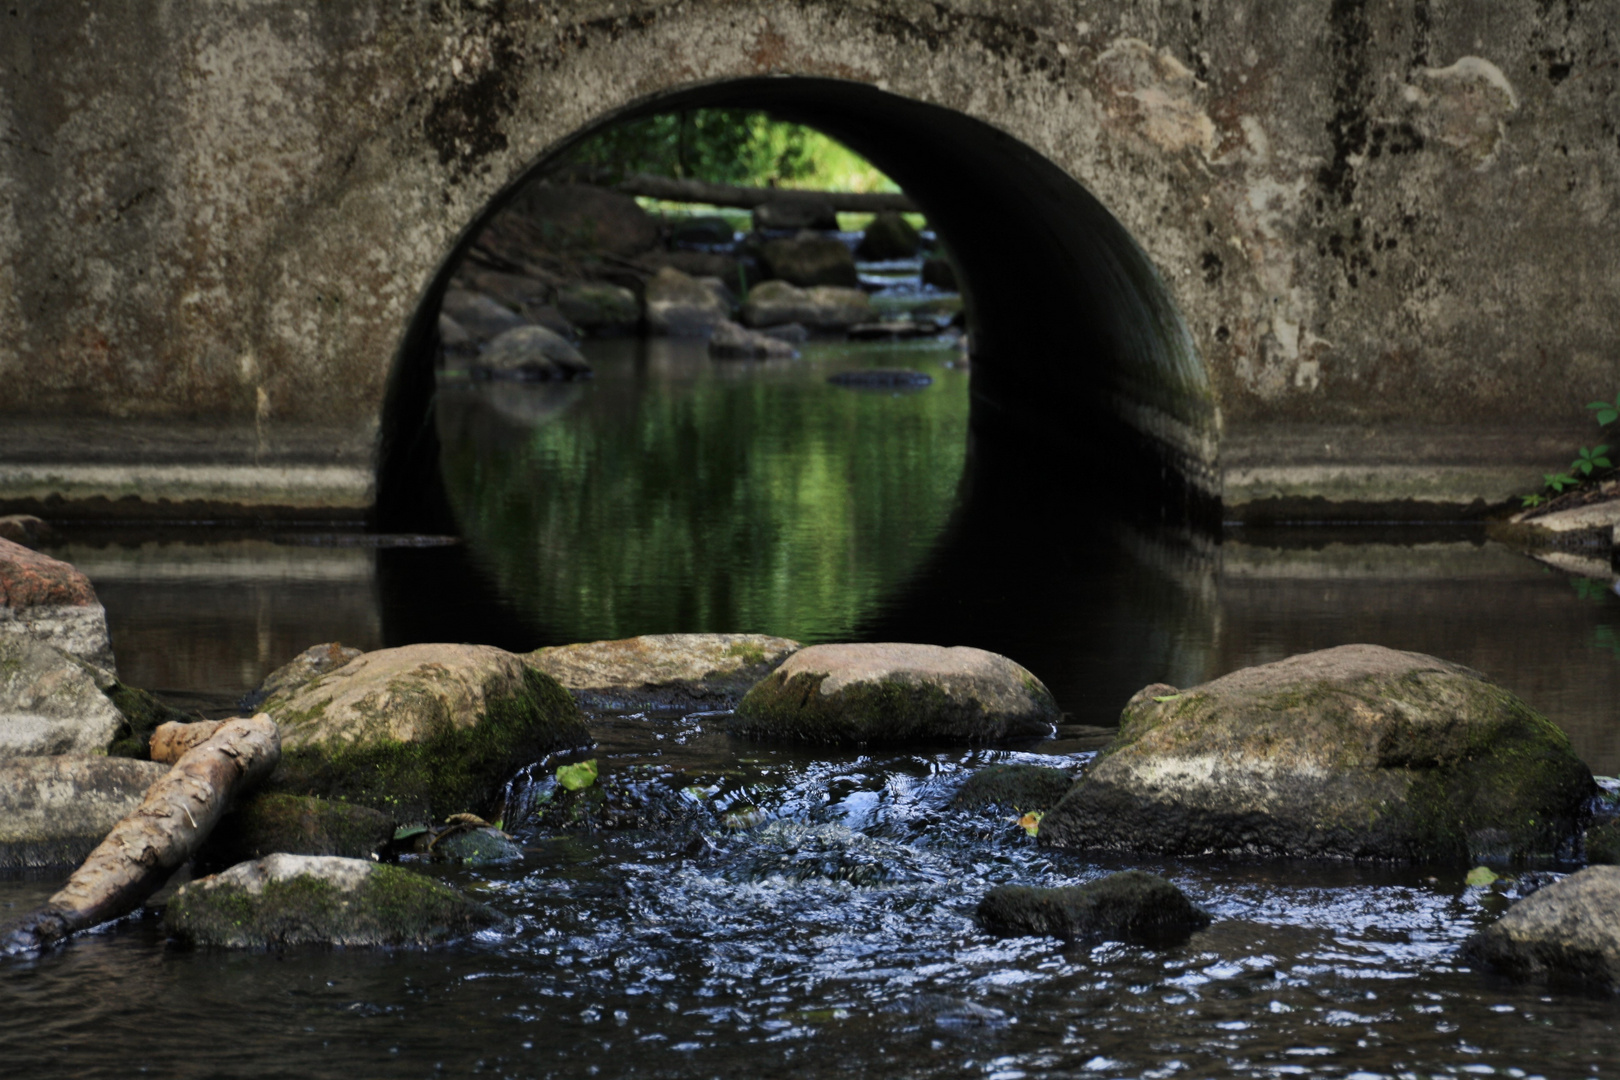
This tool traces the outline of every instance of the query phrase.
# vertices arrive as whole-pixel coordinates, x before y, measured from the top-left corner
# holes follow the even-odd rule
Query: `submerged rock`
[[[818,880],[870,887],[909,882],[938,882],[947,876],[943,870],[930,864],[923,854],[900,843],[871,837],[834,822],[812,825],[788,821],[774,821],[752,832],[744,856],[728,875],[737,880],[756,882],[777,879],[793,883]]]
[[[168,771],[168,766],[122,758],[95,756],[61,755],[0,759],[0,870],[33,867],[76,866],[95,848],[118,821],[139,806],[148,787]]]
[[[647,282],[644,301],[648,331],[653,334],[683,337],[706,336],[730,316],[730,305],[715,287],[719,282],[711,284],[699,280],[671,267],[665,267]]]
[[[896,211],[882,211],[877,214],[865,230],[855,253],[862,259],[879,261],[911,258],[916,254],[921,240],[919,233],[902,214]]]
[[[555,680],[526,664],[522,658],[493,647],[461,644],[421,644],[366,653],[288,693],[275,695],[262,704],[281,729],[282,762],[271,782],[275,790],[342,799],[386,812],[403,821],[444,819],[454,813],[483,810],[497,798],[502,785],[516,770],[555,750],[589,744],[589,731],[572,698]]]
[[[1539,889],[1516,903],[1496,922],[1468,939],[1461,952],[1466,959],[1495,969],[1517,979],[1572,984],[1610,991],[1620,989],[1620,866],[1593,866]]]
[[[88,578],[74,566],[0,537],[0,637],[16,634],[27,634],[71,656],[111,672],[116,670],[108,634],[105,613]]]
[[[469,370],[476,376],[491,378],[546,380],[588,377],[593,373],[590,364],[569,341],[543,326],[526,325],[505,332],[493,340],[477,358],[469,363]]]
[[[1116,849],[1179,855],[1218,852],[1462,862],[1553,854],[1570,846],[1595,784],[1562,731],[1512,695],[1467,669],[1430,656],[1353,644],[1242,670],[1185,691],[1157,684],[1138,692],[1125,707],[1118,735],[1041,825],[1041,841],[1062,847]]]
[[[816,330],[841,330],[855,324],[868,321],[874,316],[870,300],[860,289],[823,286],[803,289],[784,281],[766,281],[752,288],[740,311],[739,319],[744,325],[758,329],[793,323]]]
[[[221,819],[196,859],[203,865],[224,867],[276,853],[303,855],[326,855],[353,858],[370,858],[393,840],[395,824],[391,816],[369,808],[316,798],[271,792],[257,792]]]
[[[0,759],[11,756],[104,753],[125,727],[125,717],[103,691],[103,685],[116,685],[104,673],[26,633],[0,634]]]
[[[722,359],[793,359],[799,355],[790,343],[773,335],[747,329],[734,322],[726,320],[716,325],[708,343],[710,356]]]
[[[651,706],[724,708],[736,702],[745,692],[801,646],[790,639],[751,634],[666,634],[543,648],[523,656],[524,661],[558,681],[584,703],[592,707],[625,708]]]
[[[952,797],[952,806],[962,809],[977,809],[993,806],[1006,810],[1029,811],[1045,811],[1056,805],[1073,785],[1075,779],[1063,769],[1027,764],[988,765],[971,774]]]
[[[759,257],[767,276],[802,287],[823,286],[856,287],[859,279],[853,254],[843,242],[835,238],[802,234],[798,238],[766,241],[760,248]]]
[[[1047,735],[1060,716],[1049,690],[1028,671],[1005,657],[974,648],[895,643],[816,645],[794,653],[741,699],[730,724],[734,734],[856,746],[930,740],[985,742],[1013,736]]]
[[[1081,886],[1050,888],[1003,886],[989,890],[977,908],[977,916],[988,931],[1008,935],[1048,935],[1075,941],[1115,940],[1161,946],[1181,939],[1211,923],[1211,916],[1194,905],[1179,888],[1159,876],[1131,869]]]
[[[169,931],[187,945],[241,948],[280,947],[311,944],[352,946],[433,944],[504,923],[501,914],[444,884],[404,868],[355,859],[277,854],[184,884],[167,905],[164,920]]]
[[[244,710],[253,709],[272,696],[289,694],[317,677],[346,664],[362,654],[362,649],[343,646],[339,641],[314,645],[302,651],[291,660],[266,676],[255,689],[243,698],[241,705]]]

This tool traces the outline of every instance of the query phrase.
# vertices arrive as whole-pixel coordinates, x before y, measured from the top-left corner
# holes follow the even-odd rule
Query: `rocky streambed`
[[[246,1034],[208,1060],[229,1075],[269,1052],[303,1075],[486,1068],[513,1075],[888,1071],[903,1075],[1143,1075],[1170,1070],[1392,1074],[1489,1068],[1551,1075],[1603,1065],[1615,1018],[1612,877],[1601,865],[1582,871],[1611,806],[1555,726],[1470,671],[1431,657],[1366,646],[1308,655],[1191,687],[1145,687],[1099,754],[1045,736],[1065,720],[1036,676],[994,653],[913,645],[812,646],[747,635],[672,635],[514,653],[483,646],[423,645],[360,654],[327,643],[290,660],[250,702],[280,729],[283,766],[225,817],[183,884],[126,920],[53,951],[16,957],[0,973],[6,1014],[62,1032],[100,1029],[159,1070],[180,1059],[149,1027],[176,1023],[198,992],[250,1001]],[[36,588],[47,579],[79,585],[66,565],[11,547],[13,625],[39,625],[38,596],[93,622],[94,592]],[[86,1036],[42,1048],[6,1035],[8,1060],[110,1075],[127,1062]],[[124,711],[116,738],[161,756],[215,730],[190,718],[160,731]],[[43,905],[68,867],[60,855],[37,885],[12,875],[4,900],[11,915]],[[75,993],[94,969],[129,976],[156,961],[159,979],[89,1000]],[[88,662],[54,650],[110,703],[134,693]],[[114,758],[47,753],[53,767]],[[8,668],[8,718],[26,697]]]

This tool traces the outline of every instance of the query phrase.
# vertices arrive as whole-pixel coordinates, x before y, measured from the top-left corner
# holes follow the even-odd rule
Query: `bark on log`
[[[225,722],[221,721],[168,722],[158,726],[153,732],[150,742],[150,759],[156,762],[173,765],[187,752],[213,736]]]
[[[196,852],[230,804],[233,797],[269,775],[280,759],[278,728],[267,714],[225,722],[207,739],[186,752],[168,773],[150,787],[140,807],[120,821],[45,907],[0,934],[0,956],[37,952],[68,936],[135,910]]]
[[[854,212],[876,212],[885,210],[917,212],[915,204],[904,193],[863,193],[814,191],[791,189],[747,187],[692,180],[668,178],[638,174],[625,179],[616,186],[618,190],[627,194],[680,202],[692,202],[743,208],[751,208],[770,202],[810,199],[829,202],[835,211]]]

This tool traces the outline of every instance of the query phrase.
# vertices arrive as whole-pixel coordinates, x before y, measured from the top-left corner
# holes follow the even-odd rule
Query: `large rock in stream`
[[[277,853],[183,885],[167,905],[164,925],[183,943],[198,946],[256,948],[307,945],[427,945],[462,936],[506,922],[501,914],[440,882],[401,867],[363,860],[324,856],[300,856]]]
[[[118,685],[106,673],[27,634],[0,634],[0,759],[13,755],[102,754],[126,728],[126,719],[102,688]]]
[[[73,566],[6,539],[0,539],[0,636],[27,635],[107,671],[116,671],[103,608],[88,578]]]
[[[705,336],[730,317],[731,307],[716,288],[667,265],[646,282],[644,302],[647,329],[652,334],[682,337]]]
[[[1009,737],[1046,735],[1061,716],[1049,691],[1034,675],[1004,656],[973,648],[897,643],[823,645],[808,647],[792,655],[743,697],[730,724],[734,734],[851,746],[894,744],[922,741],[987,742]]]
[[[1463,957],[1521,980],[1569,984],[1608,991],[1620,990],[1620,866],[1592,866],[1520,899],[1497,921],[1469,939],[1462,949]]]
[[[386,812],[402,821],[443,819],[452,814],[489,808],[512,773],[552,751],[589,744],[589,731],[574,701],[562,686],[515,655],[490,646],[459,644],[422,644],[369,652],[288,692],[270,697],[262,706],[281,730],[282,761],[270,783],[273,790],[349,801]]]
[[[739,318],[744,325],[754,328],[763,328],[796,323],[813,330],[840,330],[873,319],[873,311],[869,297],[859,289],[828,286],[801,288],[787,282],[772,280],[753,286],[741,308]]]
[[[811,235],[802,235],[792,239],[769,240],[760,246],[759,257],[765,271],[771,279],[779,279],[800,287],[827,286],[856,287],[859,279],[854,257],[848,246],[836,238]]]
[[[0,870],[77,865],[97,846],[116,823],[139,806],[149,786],[169,771],[167,765],[129,759],[78,755],[16,757],[0,760]]]
[[[672,707],[727,708],[801,646],[790,639],[754,634],[665,634],[542,648],[524,656],[526,662],[557,681],[588,706],[600,708]]]
[[[1572,844],[1595,784],[1562,731],[1511,694],[1468,669],[1434,657],[1369,645],[1348,645],[1249,668],[1185,690],[1155,684],[1135,694],[1124,710],[1119,733],[1077,785],[1041,822],[1040,842],[1068,848],[1113,849],[1176,855],[1226,853],[1461,862],[1554,855]]]

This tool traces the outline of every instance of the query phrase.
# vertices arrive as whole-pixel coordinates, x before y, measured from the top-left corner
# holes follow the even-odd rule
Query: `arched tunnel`
[[[749,109],[820,130],[862,154],[901,186],[948,245],[959,272],[973,340],[967,446],[955,506],[923,563],[848,631],[867,639],[965,641],[1072,673],[1054,688],[1061,694],[1088,697],[1109,674],[1073,657],[1106,656],[1119,627],[1053,614],[1116,606],[1052,583],[1085,581],[1091,574],[1052,574],[1052,568],[1077,561],[1098,569],[1121,558],[1116,530],[1121,521],[1209,523],[1220,507],[1213,493],[1216,413],[1201,364],[1164,282],[1123,226],[1073,178],[1021,142],[974,118],[855,83],[824,79],[766,78],[722,82],[658,96],[609,117],[553,148],[471,223],[425,290],[391,378],[382,431],[378,511],[383,529],[457,531],[460,527],[440,477],[440,446],[433,416],[437,312],[454,267],[482,226],[527,181],[596,129],[656,113],[701,108]],[[422,605],[418,587],[430,559],[407,549],[383,553],[380,563],[388,638],[399,643],[437,635],[531,648],[536,636],[565,640],[565,629],[541,626],[468,558],[448,581],[442,557],[433,563],[438,590],[478,602]]]
[[[1183,321],[1157,271],[1119,222],[1071,176],[1027,146],[979,119],[853,82],[817,78],[775,77],[725,81],[658,95],[611,115],[559,144],[504,190],[466,230],[425,289],[391,374],[382,423],[376,515],[383,529],[448,528],[453,523],[436,479],[438,449],[430,420],[437,313],[449,274],[480,228],[525,182],[594,130],[656,113],[702,108],[750,109],[821,130],[862,154],[900,185],[948,243],[962,275],[973,343],[972,420],[976,452],[969,467],[978,471],[991,447],[1009,452],[1019,447],[1061,456],[1061,490],[1049,491],[1048,507],[1090,499],[1130,502],[1148,516],[1210,520],[1218,506],[1214,448],[1218,417],[1205,373]]]

